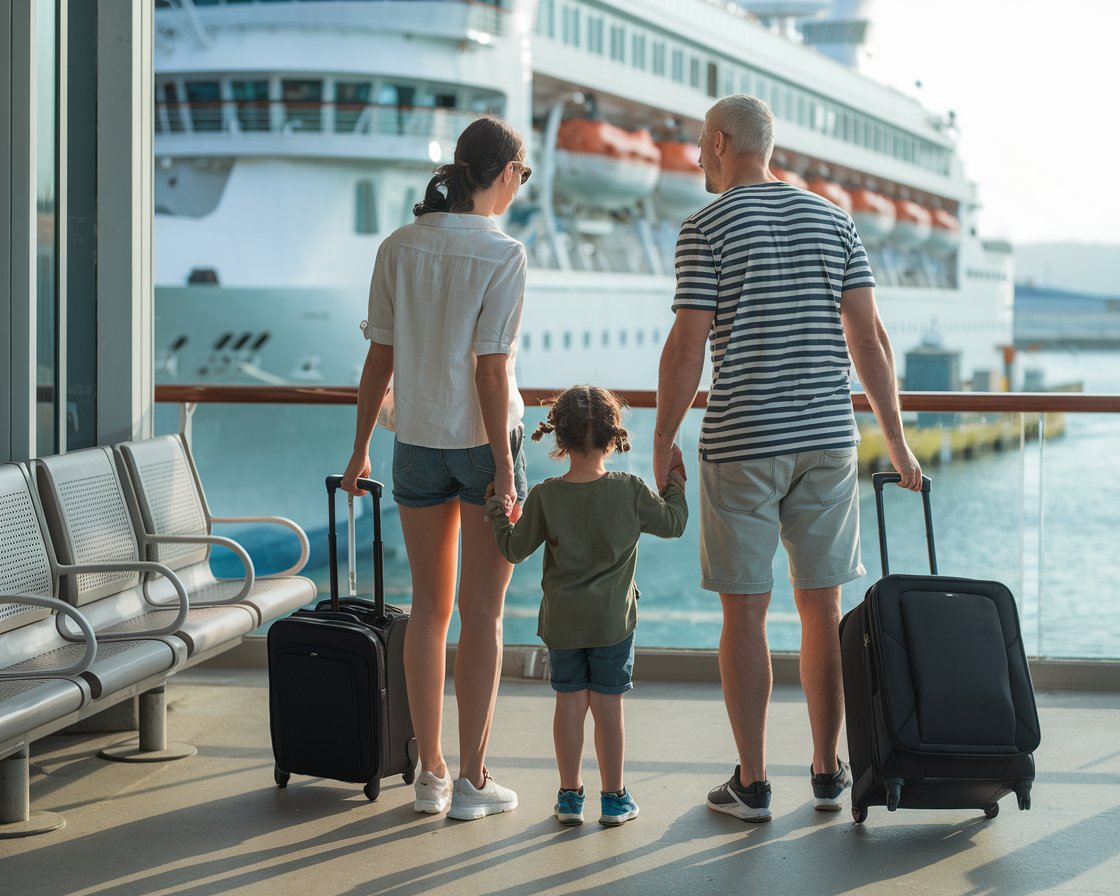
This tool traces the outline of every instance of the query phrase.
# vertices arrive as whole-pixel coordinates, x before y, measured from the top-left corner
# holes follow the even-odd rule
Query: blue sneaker
[[[638,816],[639,808],[628,790],[624,788],[621,796],[614,793],[603,793],[601,797],[601,816],[599,820],[601,824],[611,826],[618,826]]]
[[[570,826],[583,824],[584,818],[583,814],[584,798],[584,789],[582,786],[578,791],[568,790],[559,790],[554,813],[561,824]]]

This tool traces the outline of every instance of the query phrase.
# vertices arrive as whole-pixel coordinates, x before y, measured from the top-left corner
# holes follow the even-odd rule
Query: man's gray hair
[[[706,117],[709,129],[722,131],[727,137],[732,151],[739,154],[761,157],[768,164],[774,147],[774,120],[772,112],[765,102],[754,96],[739,94],[726,97],[718,101],[709,110]]]

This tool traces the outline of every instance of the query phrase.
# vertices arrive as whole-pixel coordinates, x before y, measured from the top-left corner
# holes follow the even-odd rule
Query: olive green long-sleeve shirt
[[[500,512],[500,502],[488,502],[487,509],[501,553],[512,563],[521,562],[545,544],[542,580],[543,599],[539,615],[538,634],[549,648],[562,649],[609,646],[621,642],[634,630],[637,620],[635,577],[638,538],[644,531],[664,538],[681,536],[689,516],[681,482],[673,476],[660,497],[639,478],[623,472],[610,472],[593,482],[575,483],[559,478],[547,479],[529,491],[520,520],[514,525]]]

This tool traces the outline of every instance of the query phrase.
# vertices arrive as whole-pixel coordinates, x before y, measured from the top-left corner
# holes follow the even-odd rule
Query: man
[[[873,280],[865,251],[849,215],[823,198],[776,180],[768,169],[774,141],[772,113],[762,100],[741,94],[720,100],[708,111],[698,145],[708,191],[722,195],[683,223],[676,249],[677,287],[673,306],[676,316],[660,360],[653,470],[659,486],[666,481],[674,438],[699,386],[706,340],[711,340],[712,382],[700,437],[700,530],[702,587],[721,593],[723,620],[719,657],[724,698],[740,760],[730,780],[708,793],[708,808],[756,823],[771,818],[765,755],[765,725],[773,681],[765,625],[773,584],[772,563],[780,536],[789,556],[789,573],[802,626],[800,670],[814,743],[810,774],[816,809],[838,810],[852,779],[837,754],[843,711],[839,636],[840,586],[863,575],[859,549],[856,447],[858,436],[850,401],[849,354],[887,441],[890,460],[906,488],[920,490],[922,472],[903,434],[892,350],[875,304]]]

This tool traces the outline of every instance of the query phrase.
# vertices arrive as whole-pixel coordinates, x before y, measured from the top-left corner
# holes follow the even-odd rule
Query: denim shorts
[[[496,468],[490,444],[461,449],[442,449],[417,446],[395,440],[393,458],[393,497],[397,504],[409,507],[426,507],[439,505],[456,499],[472,505],[484,505],[487,486],[494,481]],[[510,443],[513,456],[515,486],[519,502],[524,502],[528,490],[523,446],[524,430],[520,426],[510,432]]]
[[[860,557],[857,458],[855,447],[809,451],[737,462],[700,463],[700,543],[702,588],[728,594],[762,594],[773,590],[773,561],[780,537],[789,558],[789,580],[798,589],[834,587],[854,580],[865,574]]]
[[[614,645],[604,647],[569,649],[549,649],[552,688],[558,692],[575,692],[587,690],[609,695],[622,694],[633,688],[632,677],[634,658],[634,632],[625,639]]]

